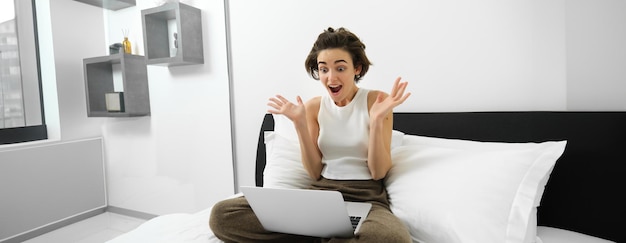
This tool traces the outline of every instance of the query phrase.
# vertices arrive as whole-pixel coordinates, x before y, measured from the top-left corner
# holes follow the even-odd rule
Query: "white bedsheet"
[[[540,239],[537,243],[591,243],[614,243],[614,242],[591,236],[571,231],[556,228],[541,226],[537,226],[537,234]]]
[[[193,214],[170,214],[157,217],[146,222],[135,229],[114,239],[106,243],[135,243],[140,242],[163,243],[221,243],[222,241],[216,238],[210,229],[208,224],[211,208],[209,208]],[[536,243],[612,243],[610,241],[570,231],[542,226],[537,227],[538,238],[541,239]]]
[[[135,243],[140,242],[163,243],[173,243],[177,242],[184,243],[215,243],[223,241],[216,238],[210,229],[208,223],[211,207],[194,214],[170,214],[157,217],[147,221],[135,229],[125,234],[119,236],[106,243]]]

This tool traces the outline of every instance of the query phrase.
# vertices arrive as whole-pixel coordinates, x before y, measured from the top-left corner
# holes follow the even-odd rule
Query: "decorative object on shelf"
[[[178,38],[177,33],[173,33],[174,39],[174,47],[177,48],[178,48]]]
[[[110,55],[119,53],[121,51],[119,50],[123,48],[123,45],[120,43],[115,43],[109,46],[109,53]]]
[[[185,4],[178,1],[173,1],[157,7],[141,10],[142,17],[143,35],[144,46],[143,46],[148,65],[158,65],[171,67],[175,66],[200,64],[204,63],[202,16],[202,10]],[[171,45],[175,42],[175,46]]]
[[[177,55],[178,45],[178,36],[176,32],[174,32],[173,35],[174,40],[173,43],[174,48],[171,48],[170,53],[170,55],[171,57],[175,57]]]
[[[125,117],[150,116],[150,103],[146,60],[144,56],[121,53],[111,55],[87,58],[83,59],[83,63],[88,117]],[[121,84],[116,86],[117,82],[118,72],[121,72]]]
[[[124,101],[123,92],[111,92],[105,94],[106,106],[106,110],[109,112],[124,112]]]
[[[124,52],[128,54],[132,54],[131,42],[128,39],[129,30],[127,29],[122,29],[123,34],[124,38],[122,44],[124,48]]]

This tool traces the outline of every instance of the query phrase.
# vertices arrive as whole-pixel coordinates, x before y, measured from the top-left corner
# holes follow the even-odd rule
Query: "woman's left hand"
[[[406,93],[405,95],[405,90],[409,82],[401,82],[401,77],[398,77],[395,81],[391,93],[387,96],[382,92],[379,93],[374,103],[370,109],[370,118],[379,118],[381,119],[385,117],[396,107],[401,104],[409,97],[411,93]]]

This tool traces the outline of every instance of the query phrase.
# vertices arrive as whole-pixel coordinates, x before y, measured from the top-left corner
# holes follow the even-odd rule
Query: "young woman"
[[[273,242],[316,241],[322,240],[336,242],[351,241],[374,242],[410,242],[411,238],[406,227],[390,210],[386,190],[382,179],[386,176],[392,164],[390,150],[393,121],[393,108],[401,104],[409,97],[410,93],[405,93],[407,83],[396,79],[390,94],[375,90],[368,90],[357,86],[358,82],[367,72],[371,64],[365,53],[365,46],[355,34],[343,28],[336,29],[329,28],[319,35],[305,62],[305,66],[309,74],[321,83],[328,94],[314,98],[304,103],[298,95],[294,104],[280,95],[270,98],[270,113],[284,115],[292,121],[298,134],[302,156],[302,163],[309,176],[314,179],[311,189],[340,191],[346,201],[367,202],[372,203],[372,208],[360,231],[351,239],[317,239],[310,237],[281,234],[265,231],[243,197],[222,201],[214,206],[210,222],[211,228],[217,237],[225,241],[239,242],[268,240]]]

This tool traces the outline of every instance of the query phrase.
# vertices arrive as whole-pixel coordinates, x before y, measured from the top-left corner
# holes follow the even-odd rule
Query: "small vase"
[[[128,37],[124,37],[124,39],[122,43],[124,50],[125,53],[130,54],[131,54],[132,50],[130,40],[129,42]]]

